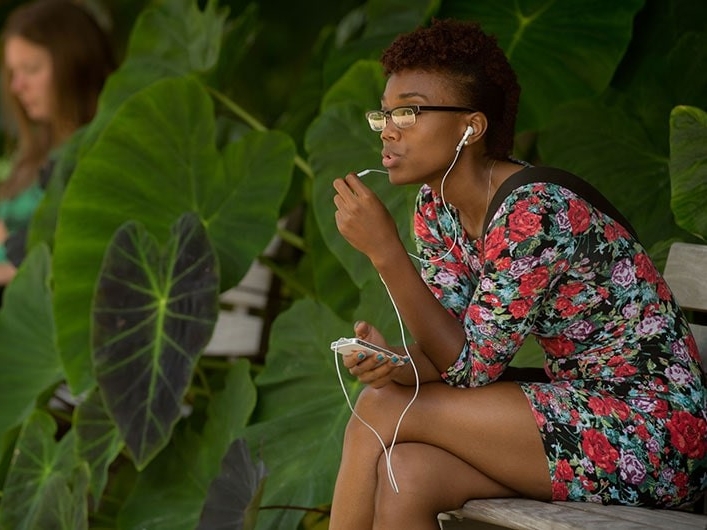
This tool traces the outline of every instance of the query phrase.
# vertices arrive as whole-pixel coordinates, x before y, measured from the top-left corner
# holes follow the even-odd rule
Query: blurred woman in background
[[[35,0],[18,7],[7,17],[2,34],[3,59],[1,64],[3,107],[3,115],[12,156],[11,172],[0,182],[0,286],[4,286],[12,279],[23,256],[26,231],[51,173],[52,155],[76,130],[90,121],[95,114],[99,95],[107,78],[116,66],[112,43],[108,36],[90,13],[75,2],[68,0]],[[8,257],[9,247],[20,251]]]

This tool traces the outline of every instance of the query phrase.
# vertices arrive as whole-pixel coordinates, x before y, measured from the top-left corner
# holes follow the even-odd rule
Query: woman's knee
[[[415,512],[424,511],[428,503],[434,496],[434,492],[428,490],[428,485],[431,484],[429,472],[429,463],[425,461],[424,455],[420,449],[421,444],[411,443],[401,443],[386,454],[381,455],[378,461],[377,493],[376,497],[379,508],[386,512],[396,511]]]
[[[391,431],[395,424],[400,411],[391,403],[395,403],[393,385],[389,385],[385,387],[377,389],[367,386],[361,392],[355,404],[354,408],[355,414],[352,415],[347,426],[347,431],[352,430],[356,432],[363,429],[369,433],[371,427],[383,437],[384,433]],[[366,426],[367,423],[370,427]]]
[[[384,411],[386,402],[390,401],[396,385],[392,384],[379,388],[374,388],[370,386],[365,386],[357,398],[354,409],[358,415],[363,414],[370,415],[379,414]]]

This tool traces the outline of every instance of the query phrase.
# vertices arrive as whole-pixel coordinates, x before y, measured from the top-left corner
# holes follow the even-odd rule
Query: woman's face
[[[11,36],[6,39],[4,54],[5,67],[9,76],[11,93],[16,96],[30,119],[39,122],[47,122],[52,119],[54,108],[53,67],[52,57],[47,49],[19,36]]]
[[[463,135],[468,123],[469,112],[427,111],[422,110],[415,118],[415,123],[410,127],[398,128],[389,117],[385,126],[380,134],[383,143],[382,164],[388,170],[390,181],[395,184],[428,183],[434,185],[436,181],[440,181],[456,155],[456,147]],[[449,84],[441,74],[411,70],[407,70],[390,75],[381,101],[382,109],[389,111],[397,107],[409,105],[432,106],[447,106],[464,107],[463,103],[456,94],[448,88]]]

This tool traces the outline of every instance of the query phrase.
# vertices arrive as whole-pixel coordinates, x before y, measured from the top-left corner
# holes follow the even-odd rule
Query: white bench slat
[[[222,293],[220,298],[222,302],[236,306],[241,305],[251,308],[264,309],[267,303],[267,297],[272,275],[271,271],[266,267],[256,261],[251,266],[246,274],[242,279],[237,286]]]
[[[594,530],[598,529],[645,530],[655,529],[686,530],[705,530],[707,526],[707,516],[669,510],[659,510],[622,506],[604,506],[592,503],[564,502],[545,503],[524,498],[498,498],[494,499],[478,499],[467,501],[461,509],[449,513],[456,517],[465,519],[465,527],[470,529],[474,528],[473,520],[497,525],[505,528],[521,530]]]
[[[250,356],[255,355],[260,351],[262,334],[264,326],[263,318],[255,313],[262,312],[266,308],[269,290],[272,279],[272,272],[265,266],[255,260],[246,274],[237,286],[222,293],[220,299],[222,305],[211,339],[204,352],[208,356]]]
[[[247,314],[243,312],[227,312],[221,311],[212,337],[203,355],[212,356],[248,356],[258,354],[260,347],[261,334],[264,325],[262,317]]]
[[[676,242],[671,245],[664,272],[664,277],[681,307],[691,310],[707,311],[707,245],[693,244]]]

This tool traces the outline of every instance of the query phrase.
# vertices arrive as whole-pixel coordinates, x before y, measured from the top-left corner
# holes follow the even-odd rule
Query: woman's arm
[[[427,357],[429,363],[421,360],[421,367],[427,372],[431,365],[438,375],[455,362],[465,343],[465,334],[461,323],[439,303],[422,279],[407,253],[391,215],[375,194],[353,173],[333,182],[337,193],[334,200],[337,207],[336,220],[339,231],[353,247],[368,256],[386,286],[406,326],[420,351]],[[407,373],[399,375],[407,380]]]
[[[7,262],[2,262],[4,263],[0,263],[0,285],[7,285],[14,277],[16,273],[16,268],[11,263]]]

